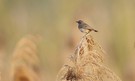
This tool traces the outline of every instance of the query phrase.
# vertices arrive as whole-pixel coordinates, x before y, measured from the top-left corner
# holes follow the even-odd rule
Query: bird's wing
[[[85,23],[84,24],[84,28],[87,29],[94,29],[92,27]]]

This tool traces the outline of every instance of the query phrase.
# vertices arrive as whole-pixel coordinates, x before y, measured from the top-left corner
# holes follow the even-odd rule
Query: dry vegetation
[[[68,57],[68,60],[64,65],[58,74],[57,79],[57,81],[121,81],[120,79],[115,73],[105,66],[104,61],[104,52],[102,48],[97,44],[91,35],[86,35],[88,36],[84,36],[81,41],[77,47],[75,51],[70,57],[69,59]]]
[[[67,61],[64,65],[60,71],[57,76],[57,81],[121,81],[121,79],[112,71],[107,67],[106,66],[104,60],[105,62],[105,55],[104,51],[98,43],[96,43],[92,36],[88,34],[89,35],[83,36],[83,37],[80,42],[76,48],[74,53],[69,57]],[[28,35],[20,40],[17,44],[12,55],[10,63],[11,65],[12,66],[8,69],[10,70],[9,75],[9,77],[10,81],[43,81],[43,76],[41,66],[39,58],[38,49],[38,44],[40,37],[38,36]],[[0,81],[1,81],[1,72],[0,74]]]
[[[37,45],[38,41],[38,37],[36,36],[29,35],[29,36],[22,38],[18,43],[11,58],[11,64],[10,73],[9,77],[10,75],[10,80],[13,81],[42,81],[41,76],[41,70],[39,58]]]
[[[121,81],[119,77],[112,71],[108,68],[106,66],[104,62],[105,56],[105,54],[102,48],[95,41],[92,36],[88,34],[82,38],[80,42],[76,48],[74,53],[69,57],[67,61],[62,68],[58,74],[57,79],[57,81]],[[11,60],[10,62],[11,66],[9,69],[9,80],[12,81],[43,81],[43,77],[41,76],[44,76],[42,72],[44,70],[42,69],[41,68],[41,64],[39,59],[38,48],[38,42],[39,42],[38,38],[39,38],[38,36],[28,35],[20,40],[17,44],[12,55]],[[0,75],[0,80],[1,78],[1,73]]]
[[[0,0],[0,36],[0,70],[2,77],[2,81],[3,81],[3,75],[10,72],[4,72],[5,67],[9,66],[7,61],[9,61],[9,56],[12,56],[12,49],[15,43],[20,37],[25,35],[29,33],[38,33],[45,37],[45,41],[42,43],[42,47],[40,50],[40,54],[43,58],[43,64],[46,68],[43,69],[47,70],[45,74],[49,75],[47,81],[54,81],[56,75],[58,70],[65,59],[62,57],[66,57],[72,49],[78,40],[81,34],[77,29],[75,21],[81,19],[87,22],[88,24],[97,29],[100,30],[100,33],[94,35],[99,39],[98,41],[102,40],[102,44],[111,57],[110,59],[114,63],[110,63],[115,70],[124,80],[131,81],[131,79],[135,81],[135,63],[134,59],[132,63],[128,64],[131,57],[135,59],[134,55],[129,57],[134,49],[133,48],[133,44],[135,40],[135,4],[135,0]],[[64,64],[69,66],[62,68],[68,69],[67,67],[75,65],[72,61],[76,57],[81,63],[83,62],[80,58],[80,56],[75,56],[74,53],[69,60],[71,64]],[[95,52],[99,52],[100,48],[97,50],[95,50],[96,45],[94,45],[94,51],[89,51],[96,56]],[[66,40],[71,40],[71,44],[64,45]],[[104,62],[97,61],[96,64],[101,64],[105,68]],[[86,65],[92,66],[97,66],[91,63],[90,63]],[[82,57],[84,60],[84,55],[88,55],[83,53]],[[67,49],[61,47],[67,47],[72,46]],[[100,60],[102,58],[96,58]],[[125,67],[127,68],[125,73]],[[8,48],[3,48],[5,46]],[[24,49],[21,48],[17,50]],[[5,69],[10,69],[9,67]],[[96,74],[95,72],[91,74]],[[14,56],[11,58],[14,59]],[[77,64],[79,64],[77,60]],[[94,72],[92,68],[92,72]],[[91,58],[93,57],[89,56]],[[4,76],[7,77],[7,75]],[[78,65],[81,66],[83,65]]]

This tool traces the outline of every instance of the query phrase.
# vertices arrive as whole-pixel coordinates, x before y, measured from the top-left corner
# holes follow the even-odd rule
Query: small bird
[[[92,31],[97,32],[98,32],[98,31],[94,29],[90,26],[81,20],[79,20],[75,22],[79,23],[78,24],[78,29],[82,32],[87,34]]]

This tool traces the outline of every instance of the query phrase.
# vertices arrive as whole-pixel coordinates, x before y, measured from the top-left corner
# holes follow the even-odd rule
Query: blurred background
[[[135,25],[135,0],[0,0],[0,70],[3,71],[6,66],[7,68],[6,62],[10,58],[8,58],[12,53],[15,46],[19,39],[29,34],[40,34],[43,39],[41,43],[39,53],[40,51],[40,56],[45,72],[45,76],[47,81],[54,81],[58,72],[64,63],[64,62],[69,55],[72,54],[77,44],[81,38],[84,34],[79,31],[77,27],[77,23],[75,21],[80,19],[83,20],[94,28],[100,32],[96,33],[92,32],[92,35],[99,43],[104,49],[109,57],[110,65],[117,74],[125,81],[135,81]]]

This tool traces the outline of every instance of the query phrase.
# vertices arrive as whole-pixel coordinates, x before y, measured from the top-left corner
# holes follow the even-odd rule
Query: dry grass
[[[72,54],[68,60],[64,65],[58,74],[57,79],[57,81],[121,81],[120,79],[115,73],[105,66],[104,61],[104,52],[102,48],[97,44],[91,35],[86,35],[88,36],[84,36],[79,44],[76,49],[74,53],[75,54]]]
[[[22,38],[18,43],[14,51],[11,61],[10,76],[11,79],[9,80],[14,81],[42,81],[41,78],[41,70],[38,52],[37,49],[38,49],[37,45],[38,41],[38,36],[34,36],[30,35],[29,36]]]

